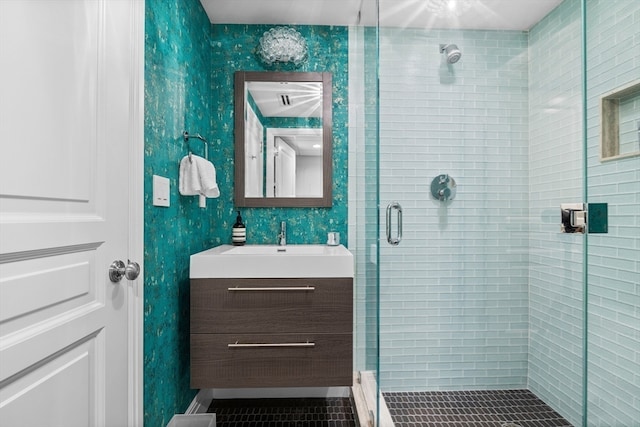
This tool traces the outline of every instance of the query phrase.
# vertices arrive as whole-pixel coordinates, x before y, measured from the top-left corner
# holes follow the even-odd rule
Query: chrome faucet
[[[285,221],[281,221],[280,227],[281,229],[280,233],[278,235],[278,245],[281,246],[285,246],[286,244],[286,223]]]

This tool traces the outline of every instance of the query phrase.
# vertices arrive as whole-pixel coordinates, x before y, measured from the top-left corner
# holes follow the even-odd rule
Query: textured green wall
[[[342,243],[346,243],[347,228],[348,72],[348,27],[298,26],[294,27],[306,38],[310,53],[308,62],[296,69],[289,65],[276,68],[266,68],[256,57],[256,48],[263,33],[273,27],[264,25],[212,25],[212,47],[212,127],[216,147],[218,182],[221,190],[220,203],[222,218],[215,228],[215,240],[222,243],[230,243],[231,228],[236,217],[233,193],[234,167],[233,97],[234,93],[234,72],[239,70],[252,71],[327,71],[333,73],[333,208],[242,208],[241,212],[247,226],[247,244],[276,244],[280,221],[287,221],[287,241],[292,244],[309,243],[325,243],[327,231],[340,231]]]
[[[235,219],[233,199],[234,148],[233,137],[233,73],[237,70],[264,70],[255,57],[255,48],[262,33],[271,27],[253,26],[212,26],[198,1],[168,0],[147,0],[145,26],[145,239],[144,387],[144,422],[146,426],[164,427],[174,414],[184,412],[197,392],[189,388],[189,255],[231,241],[231,225]],[[340,231],[346,241],[347,198],[347,29],[339,27],[298,27],[307,39],[312,53],[309,63],[301,67],[299,71],[329,71],[333,73],[334,115],[334,207],[318,209],[242,209],[248,228],[248,243],[275,243],[279,220],[288,221],[289,243],[323,243],[329,230]],[[182,197],[178,192],[179,160],[189,152],[181,137],[183,130],[201,134],[210,141],[209,158],[215,165],[221,198],[208,200],[206,209],[198,208],[198,197]],[[171,180],[171,207],[152,207],[152,177],[155,173]],[[194,140],[192,150],[202,156],[202,144]]]
[[[164,427],[175,413],[184,412],[196,393],[189,386],[189,255],[215,245],[211,238],[215,224],[211,218],[218,208],[217,200],[209,200],[207,209],[199,209],[197,197],[182,197],[178,192],[179,161],[188,151],[181,137],[183,130],[210,136],[210,65],[211,51],[209,43],[210,24],[198,1],[167,0],[147,0],[145,26],[145,210],[144,261],[145,265],[144,356],[144,421],[146,426]],[[167,208],[152,207],[152,177],[154,173],[171,179],[171,206]],[[194,152],[201,154],[202,145],[196,141],[192,144]]]

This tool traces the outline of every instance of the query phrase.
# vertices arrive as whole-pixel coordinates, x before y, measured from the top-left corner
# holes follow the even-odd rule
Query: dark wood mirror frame
[[[332,207],[332,147],[333,143],[332,130],[332,74],[324,72],[259,72],[237,71],[235,75],[234,113],[235,151],[235,191],[235,205],[239,207]],[[323,89],[322,114],[323,144],[323,170],[322,197],[245,197],[245,133],[244,128],[245,106],[245,82],[255,82],[321,82]]]

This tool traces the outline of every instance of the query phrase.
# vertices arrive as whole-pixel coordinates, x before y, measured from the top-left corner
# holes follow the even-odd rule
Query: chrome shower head
[[[440,53],[445,53],[448,64],[453,64],[459,61],[461,57],[461,52],[458,47],[454,44],[440,44]]]

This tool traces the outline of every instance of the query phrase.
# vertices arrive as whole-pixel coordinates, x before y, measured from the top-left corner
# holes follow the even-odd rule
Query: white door
[[[96,0],[0,0],[0,426],[123,426],[140,424],[140,328],[139,311],[142,279],[112,283],[107,274],[111,262],[141,256],[141,208],[130,200],[141,195],[139,178],[132,171],[142,169],[142,160],[136,154],[141,146],[142,41],[144,2]]]

